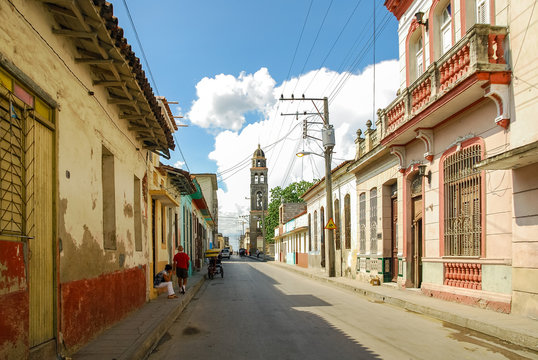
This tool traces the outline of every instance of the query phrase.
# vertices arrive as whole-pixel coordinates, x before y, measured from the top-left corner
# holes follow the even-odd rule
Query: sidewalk
[[[195,272],[189,277],[186,295],[179,294],[177,281],[174,276],[174,289],[179,298],[171,300],[167,298],[167,294],[163,293],[156,299],[146,303],[138,310],[108,329],[71,356],[71,358],[77,360],[81,359],[85,360],[94,359],[100,360],[123,359],[144,359],[150,354],[153,348],[198,291],[204,282],[205,267],[199,272]]]
[[[497,313],[493,311],[446,301],[440,299],[429,297],[416,290],[399,289],[395,286],[388,285],[374,286],[354,279],[338,277],[330,278],[323,272],[273,261],[267,263],[311,278],[315,280],[327,282],[338,287],[353,291],[370,299],[383,302],[469,329],[507,341],[534,350],[538,350],[538,320],[512,315]]]

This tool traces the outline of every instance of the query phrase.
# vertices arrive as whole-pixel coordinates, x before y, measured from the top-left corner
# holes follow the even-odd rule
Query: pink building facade
[[[389,250],[379,254],[387,265],[399,267],[385,272],[399,275],[385,279],[406,288],[418,288],[429,295],[508,313],[512,312],[536,318],[538,314],[538,242],[535,234],[538,226],[538,206],[530,200],[538,191],[536,156],[537,125],[532,124],[532,112],[538,111],[537,90],[525,83],[536,84],[536,66],[532,64],[538,55],[530,44],[536,42],[536,32],[526,28],[533,1],[523,1],[510,5],[492,0],[420,0],[416,1],[386,0],[385,5],[399,21],[401,87],[393,103],[378,112],[377,133],[379,144],[398,159],[394,207],[380,207],[379,217],[384,219],[387,210],[394,217],[395,231],[383,229],[378,237],[381,249],[398,246],[395,255]],[[518,81],[518,71],[529,79]],[[361,169],[355,168],[358,178]]]

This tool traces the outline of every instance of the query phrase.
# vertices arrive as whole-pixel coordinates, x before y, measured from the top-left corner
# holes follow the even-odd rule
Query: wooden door
[[[54,226],[55,222],[54,211],[54,190],[55,176],[53,166],[54,156],[54,132],[38,122],[28,118],[28,122],[33,122],[34,141],[33,150],[31,143],[27,141],[27,189],[33,186],[33,191],[27,190],[27,203],[28,225],[32,224],[29,235],[33,237],[29,242],[29,273],[30,319],[30,347],[36,346],[54,338],[54,323],[55,319],[54,298],[55,283],[54,260]],[[29,179],[30,172],[34,172],[35,176]],[[34,198],[28,198],[31,192]],[[33,171],[29,169],[33,167]]]
[[[420,287],[422,275],[422,265],[421,261],[422,251],[422,198],[423,197],[419,196],[412,199],[412,217],[413,215],[412,224],[412,279],[414,287]]]
[[[0,234],[9,235],[9,239],[25,243],[28,249],[27,266],[27,279],[29,298],[29,348],[54,340],[55,334],[55,291],[56,287],[55,244],[55,210],[54,205],[56,176],[54,170],[55,148],[55,135],[51,109],[35,98],[28,96],[25,101],[31,102],[48,111],[48,119],[37,113],[34,109],[7,92],[0,96],[0,129],[1,195]]]
[[[391,231],[391,241],[392,257],[391,276],[393,282],[397,282],[399,269],[398,250],[397,232],[398,216],[397,202],[397,198],[391,198],[391,209],[392,216]]]

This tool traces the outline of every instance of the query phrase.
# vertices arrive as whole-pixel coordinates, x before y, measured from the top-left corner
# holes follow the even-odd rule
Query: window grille
[[[317,215],[317,211],[315,211],[314,214],[314,250],[317,251],[318,249],[318,224]]]
[[[340,220],[340,212],[339,201],[337,198],[334,202],[335,222],[336,227],[335,232],[335,246],[337,250],[341,250],[341,241]]]
[[[482,227],[481,220],[482,214],[481,205],[482,201],[481,194],[481,172],[474,169],[474,165],[481,161],[481,145],[473,145],[455,153],[446,158],[443,163],[444,177],[444,232],[445,252],[446,256],[480,256],[481,250],[481,239]]]
[[[351,195],[347,194],[344,199],[345,225],[345,248],[347,249],[351,249],[351,223],[350,202],[350,196]]]
[[[377,188],[375,188],[370,191],[370,254],[377,254]]]
[[[308,217],[308,251],[312,251],[312,245],[311,228],[311,215],[309,212]]]
[[[366,245],[366,194],[362,192],[359,196],[359,217],[360,239],[360,253],[364,254],[365,253]]]
[[[24,160],[24,117],[23,112],[10,101],[5,101],[1,98],[0,107],[0,166],[1,170],[0,181],[0,234],[25,235],[24,226],[25,209],[24,182]]]

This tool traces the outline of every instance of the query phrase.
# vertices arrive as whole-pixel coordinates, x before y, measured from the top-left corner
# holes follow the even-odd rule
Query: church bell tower
[[[252,165],[250,169],[250,174],[251,178],[250,183],[250,249],[251,253],[255,253],[257,248],[258,250],[263,251],[262,238],[263,234],[262,229],[262,224],[264,222],[267,215],[268,201],[268,180],[265,154],[258,143],[258,147],[255,151],[252,158]]]

